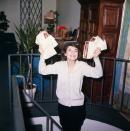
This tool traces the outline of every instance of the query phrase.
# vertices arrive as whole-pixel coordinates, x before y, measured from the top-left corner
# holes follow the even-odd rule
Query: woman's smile
[[[69,46],[66,51],[65,55],[67,58],[67,60],[77,60],[78,54],[78,49],[76,47],[70,46]]]

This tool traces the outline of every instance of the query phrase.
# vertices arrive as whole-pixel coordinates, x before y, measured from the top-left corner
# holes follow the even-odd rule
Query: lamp
[[[56,16],[54,11],[51,10],[45,14],[44,19],[44,23],[47,24],[48,24],[47,30],[49,33],[53,33],[54,31],[55,24],[56,20]]]

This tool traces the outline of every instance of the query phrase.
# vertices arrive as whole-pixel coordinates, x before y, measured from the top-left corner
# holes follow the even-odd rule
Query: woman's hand
[[[44,36],[46,39],[49,35],[47,31],[46,31],[41,31],[41,32]]]
[[[100,48],[96,48],[93,54],[94,59],[95,58],[98,57],[101,53],[101,49]]]

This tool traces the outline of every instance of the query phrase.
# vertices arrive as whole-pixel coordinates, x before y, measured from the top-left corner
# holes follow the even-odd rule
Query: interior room
[[[47,64],[53,64],[63,60],[64,46],[70,43],[72,43],[80,49],[80,57],[79,61],[82,61],[92,67],[96,66],[93,56],[89,58],[87,53],[90,51],[90,47],[98,37],[100,39],[93,48],[98,48],[100,51],[99,59],[101,63],[103,74],[99,79],[83,76],[83,83],[81,91],[84,96],[85,110],[86,114],[85,119],[81,128],[81,131],[93,131],[97,130],[104,131],[130,131],[130,0],[10,0],[0,0],[0,81],[1,85],[0,98],[0,131],[62,131],[63,129],[59,119],[57,90],[58,76],[54,74],[44,75],[39,74],[39,62],[41,58],[39,49],[40,45],[40,39],[44,44],[44,40],[47,48],[45,61]],[[44,33],[52,37],[53,42],[47,41]],[[39,33],[43,33],[45,38],[38,39]],[[52,55],[47,56],[52,50],[53,47],[53,51]],[[52,44],[49,46],[49,42]]]

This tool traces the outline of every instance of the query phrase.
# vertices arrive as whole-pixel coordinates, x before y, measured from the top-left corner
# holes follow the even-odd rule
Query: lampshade
[[[55,20],[55,13],[51,10],[45,14],[44,18],[44,22],[47,23],[51,23],[52,21],[52,24]]]

